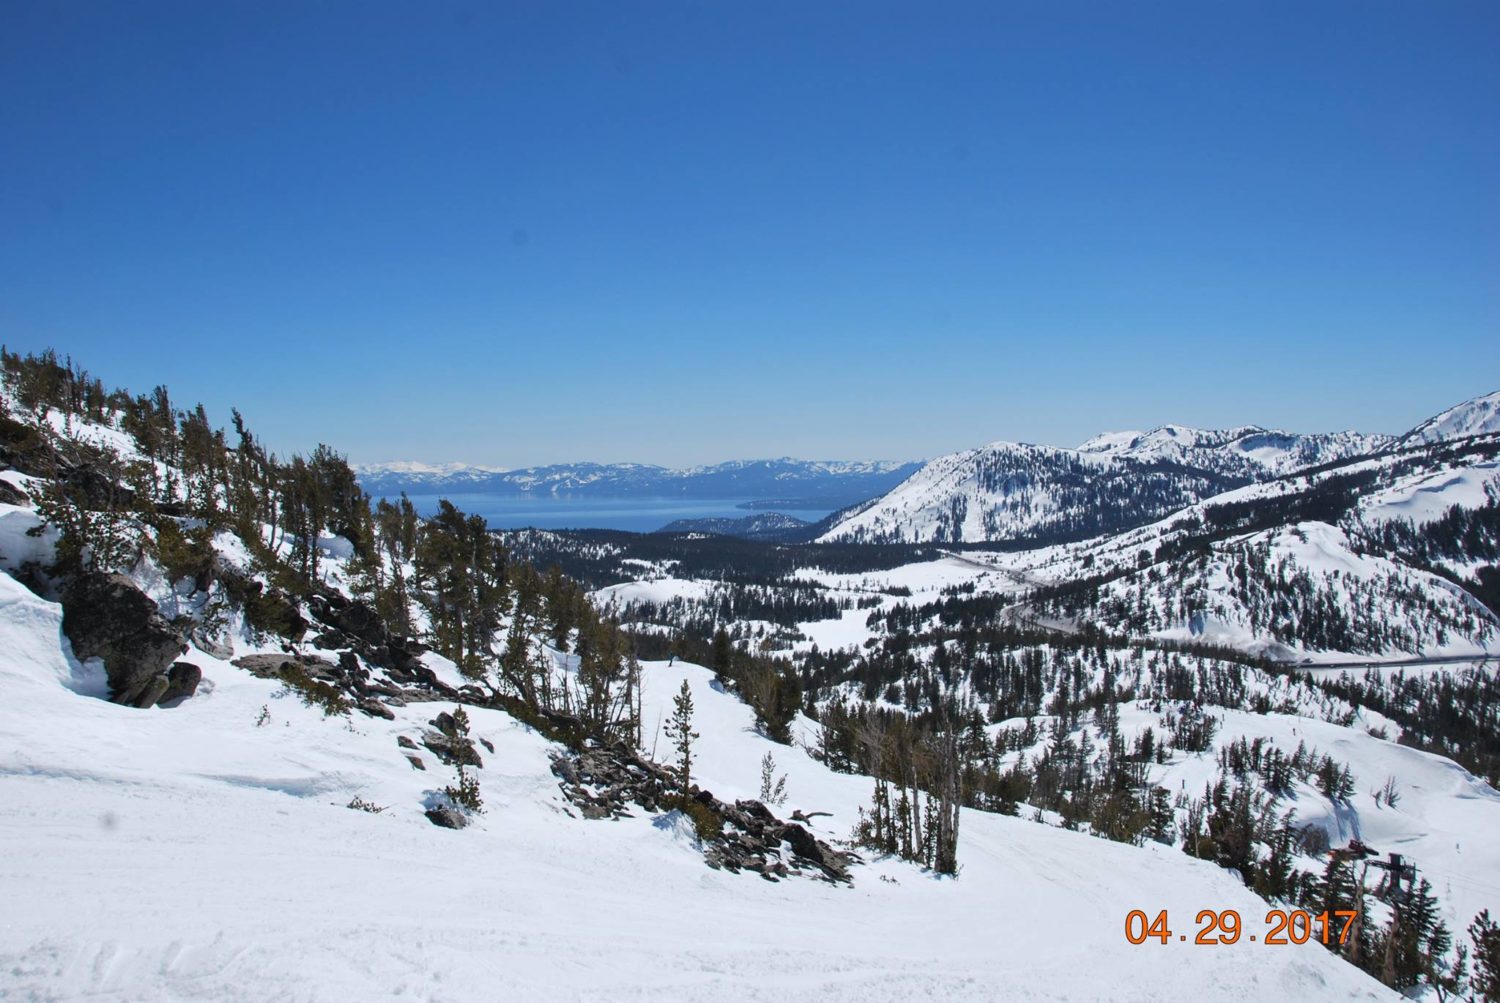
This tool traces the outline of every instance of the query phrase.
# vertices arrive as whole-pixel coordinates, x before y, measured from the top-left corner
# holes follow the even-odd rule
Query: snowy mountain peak
[[[468,474],[482,475],[506,472],[508,468],[468,464],[460,462],[433,464],[416,461],[390,461],[375,463],[354,465],[353,468],[357,474],[364,476],[385,475],[400,475],[418,477],[453,477]]]
[[[1125,432],[1105,433],[1090,439],[1079,447],[1080,452],[1104,453],[1112,455],[1128,455],[1140,458],[1156,458],[1164,455],[1177,460],[1185,450],[1218,448],[1245,436],[1268,431],[1258,426],[1244,426],[1223,430],[1207,430],[1176,424],[1165,424],[1146,432]]]
[[[810,461],[783,458],[735,461],[678,470],[642,463],[572,463],[504,470],[455,464],[389,463],[355,467],[364,489],[377,496],[390,496],[403,491],[416,494],[445,491],[481,492],[498,496],[551,496],[784,499],[819,502],[804,507],[840,508],[887,492],[921,465],[886,461]]]
[[[846,515],[821,538],[829,542],[934,542],[963,543],[1081,539],[1151,521],[1185,505],[1235,487],[1279,477],[1299,470],[1384,450],[1393,443],[1392,437],[1351,432],[1296,434],[1249,424],[1215,431],[1167,423],[1145,432],[1129,431],[1101,434],[1073,449],[1000,441],[937,458],[876,502]]]
[[[1500,432],[1500,390],[1458,404],[1423,422],[1401,438],[1405,443],[1432,442]]]

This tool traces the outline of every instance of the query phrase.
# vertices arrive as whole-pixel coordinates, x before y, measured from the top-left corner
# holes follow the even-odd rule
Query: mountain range
[[[704,532],[783,542],[992,544],[1014,548],[1080,540],[1141,526],[1217,494],[1302,471],[1394,449],[1500,431],[1500,391],[1454,405],[1402,435],[1357,432],[1297,433],[1251,425],[1213,431],[1170,423],[1153,429],[1102,433],[1073,448],[1000,441],[925,461],[808,461],[789,458],[734,461],[679,469],[640,463],[571,463],[513,469],[455,463],[388,462],[354,466],[362,487],[374,496],[456,494],[520,497],[716,500],[748,500],[743,507],[758,509],[833,509],[833,516],[814,525],[782,518],[774,526],[758,519],[683,520],[663,528],[665,532]]]
[[[1458,948],[1500,972],[1493,910],[1500,806],[1500,694],[1486,658],[1500,646],[1500,442],[1491,395],[1447,411],[1399,438],[1166,428],[1099,437],[1075,450],[1002,443],[937,459],[833,526],[884,513],[895,539],[958,539],[891,546],[787,545],[798,526],[772,513],[669,533],[487,532],[483,519],[448,509],[427,520],[369,501],[336,451],[281,461],[245,429],[234,448],[195,414],[97,388],[53,360],[0,355],[0,765],[10,811],[0,812],[0,882],[18,906],[0,934],[0,989],[39,999],[422,995],[438,984],[453,998],[640,998],[660,994],[663,972],[704,999],[764,997],[767,975],[817,998],[1098,998],[1101,985],[1159,998],[1398,999],[1453,990]],[[1184,930],[1207,903],[1265,935],[1277,912],[1360,914],[1349,951],[1338,944],[1210,950],[1139,945],[1158,909]],[[1403,886],[1376,877],[1384,862],[1414,877]]]
[[[1144,525],[1194,503],[1243,486],[1394,449],[1500,432],[1500,391],[1452,407],[1401,436],[1355,433],[1297,434],[1251,426],[1217,431],[1168,424],[1147,432],[1110,433],[1094,437],[1075,449],[1000,441],[933,459],[886,495],[844,515],[822,534],[821,542],[884,543],[991,543],[1035,545],[1081,540]]]
[[[503,497],[660,498],[691,500],[744,499],[765,503],[753,507],[816,508],[835,509],[885,493],[921,467],[918,462],[854,461],[810,461],[780,458],[737,461],[679,469],[639,463],[598,464],[592,463],[559,464],[510,470],[458,464],[434,465],[404,462],[359,465],[354,468],[364,489],[376,497],[400,494],[474,493]]]

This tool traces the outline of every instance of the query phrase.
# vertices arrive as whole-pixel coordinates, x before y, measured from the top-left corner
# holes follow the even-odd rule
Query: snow
[[[711,586],[708,582],[667,576],[609,586],[591,593],[591,598],[597,606],[606,608],[615,605],[622,607],[644,602],[665,603],[675,598],[702,599],[711,592]]]
[[[1500,904],[1500,845],[1488,835],[1500,829],[1500,793],[1448,759],[1326,722],[1280,714],[1259,714],[1214,707],[1220,726],[1209,755],[1179,756],[1151,776],[1153,783],[1197,797],[1217,776],[1216,751],[1243,737],[1250,742],[1262,737],[1290,755],[1300,742],[1349,766],[1357,787],[1348,804],[1333,804],[1310,785],[1297,783],[1292,797],[1279,803],[1278,811],[1295,810],[1297,826],[1317,825],[1326,831],[1333,847],[1358,838],[1382,855],[1396,851],[1417,864],[1420,875],[1431,880],[1449,928],[1462,932],[1479,911]],[[1156,716],[1136,709],[1122,712],[1122,726],[1135,730],[1156,724]],[[1373,795],[1393,778],[1399,797],[1394,807],[1377,803]],[[1307,861],[1304,869],[1316,869],[1322,861]]]
[[[111,450],[128,459],[139,458],[140,454],[133,437],[117,429],[95,423],[82,421],[75,417],[56,411],[49,411],[46,420],[49,426],[60,435],[98,448]]]
[[[415,734],[444,704],[395,707],[396,721],[325,719],[264,681],[194,650],[189,656],[206,674],[201,693],[175,709],[134,710],[68,688],[86,673],[58,643],[59,610],[0,575],[0,676],[8,699],[0,703],[0,885],[6,889],[7,921],[0,928],[0,990],[33,999],[177,1000],[352,999],[721,1000],[1100,999],[1395,999],[1371,980],[1317,946],[1206,948],[1184,943],[1132,947],[1122,935],[1127,911],[1167,909],[1185,931],[1199,908],[1235,908],[1255,918],[1265,906],[1227,873],[1164,847],[1134,848],[1001,816],[964,813],[958,880],[941,880],[891,859],[858,867],[852,889],[799,879],[776,883],[708,870],[683,827],[670,817],[592,823],[572,816],[547,765],[548,743],[501,712],[470,707],[474,734],[496,744],[478,775],[488,811],[464,832],[431,827],[420,810],[452,775],[427,756],[427,773],[410,768],[394,739]],[[830,773],[799,749],[773,745],[753,730],[749,708],[719,691],[701,666],[647,663],[644,680],[648,746],[684,679],[695,694],[698,782],[722,798],[756,794],[761,756],[769,750],[788,779],[790,807],[833,812],[823,837],[843,835],[870,791],[868,779]],[[343,807],[355,795],[389,808],[373,815]]]
[[[416,461],[392,461],[354,465],[353,468],[358,475],[420,475],[442,477],[448,477],[473,472],[484,474],[505,473],[507,468],[468,464],[456,462],[433,464]]]
[[[1500,462],[1475,463],[1467,468],[1432,471],[1360,500],[1360,517],[1374,524],[1400,519],[1408,520],[1419,525],[1441,518],[1455,505],[1467,508],[1478,508],[1488,504],[1492,497],[1500,497]]]
[[[1500,650],[1500,620],[1461,590],[1437,575],[1357,550],[1342,529],[1321,522],[1304,522],[1234,539],[1216,547],[1206,566],[1182,579],[1152,577],[1149,572],[1116,579],[1101,586],[1100,594],[1107,602],[1136,597],[1159,618],[1147,631],[1151,636],[1178,641],[1207,641],[1284,660],[1341,662],[1356,657],[1379,661],[1425,658],[1475,658]],[[1253,615],[1231,585],[1228,568],[1236,556],[1262,547],[1268,548],[1270,565],[1306,575],[1310,587],[1337,609],[1374,614],[1393,633],[1380,651],[1310,649],[1274,640],[1266,628],[1255,629]],[[1189,617],[1184,607],[1187,600],[1198,611]],[[1411,595],[1422,595],[1423,603],[1411,602]],[[1439,614],[1450,625],[1444,626],[1433,614]],[[1064,570],[1050,572],[1065,577]]]
[[[342,536],[336,535],[319,535],[317,541],[318,550],[325,556],[340,560],[348,560],[354,556],[354,547],[353,542]]]
[[[1046,483],[1034,484],[1024,476],[1013,486],[1009,480],[996,492],[981,488],[982,471],[989,467],[1063,461],[1071,457],[1101,469],[1113,461],[1100,455],[1018,443],[995,442],[979,448],[943,456],[933,460],[873,504],[844,519],[819,538],[821,543],[873,539],[909,542],[944,540],[974,542],[1017,534],[1035,526],[1057,511],[1056,499]],[[1004,525],[1002,533],[995,524]]]
[[[887,570],[850,574],[826,572],[815,568],[799,569],[791,576],[801,580],[816,581],[831,589],[858,592],[883,592],[890,589],[909,589],[914,597],[928,593],[940,593],[944,588],[982,582],[1011,582],[1004,573],[979,566],[964,557],[949,555],[939,560],[911,563]]]
[[[1073,449],[1001,441],[936,458],[880,499],[843,519],[822,536],[821,541],[980,542],[1023,538],[1040,530],[1064,524],[1082,508],[1071,469],[1081,465],[1100,477],[1143,483],[1163,476],[1162,464],[1174,465],[1175,477],[1160,486],[1180,493],[1185,506],[1230,482],[1263,481],[1336,460],[1349,459],[1385,450],[1395,441],[1391,436],[1353,432],[1298,434],[1247,426],[1221,430],[1205,430],[1166,424],[1148,432],[1125,431],[1100,434]]]
[[[1500,433],[1500,390],[1469,400],[1448,409],[1420,424],[1403,438],[1403,442],[1433,442],[1483,434]]]
[[[852,889],[800,879],[775,883],[708,870],[688,826],[675,814],[587,823],[560,797],[544,739],[498,710],[469,708],[474,734],[495,744],[478,776],[488,811],[461,833],[433,828],[421,814],[453,775],[422,750],[427,771],[413,770],[395,739],[418,736],[445,703],[391,707],[396,720],[325,718],[282,689],[195,649],[185,656],[205,672],[198,694],[175,709],[136,710],[109,704],[101,665],[77,662],[60,632],[61,609],[0,573],[0,881],[7,913],[0,930],[0,999],[211,1000],[309,999],[767,999],[1395,999],[1376,983],[1315,945],[1206,947],[1177,942],[1132,947],[1122,933],[1127,911],[1169,909],[1175,930],[1190,931],[1199,909],[1238,909],[1251,925],[1270,908],[1227,873],[1166,846],[1131,847],[1014,818],[964,811],[956,881],[886,858],[856,867]],[[1303,741],[1351,765],[1358,789],[1348,805],[1335,805],[1304,784],[1289,805],[1338,844],[1352,837],[1410,856],[1435,886],[1453,930],[1500,899],[1500,795],[1449,761],[1370,736],[1390,723],[1366,712],[1349,729],[1308,718],[1220,710],[1215,750],[1237,737],[1267,737],[1286,750]],[[695,664],[644,663],[644,746],[667,759],[662,726],[683,681],[695,695],[695,779],[723,799],[758,795],[761,757],[770,751],[787,777],[791,808],[833,812],[817,829],[830,842],[847,836],[872,787],[869,778],[831,773],[806,752],[818,725],[797,720],[798,747],[775,746],[754,730],[752,713]],[[931,601],[957,585],[998,592],[1129,562],[1170,535],[1182,513],[1107,540],[1016,554],[958,554],[861,576],[799,570],[838,598],[867,602],[832,619],[799,625],[798,649],[855,647],[880,634],[868,618],[901,603]],[[1077,451],[998,443],[984,449],[1069,457],[1094,465],[1212,453],[1269,470],[1385,440],[1348,433],[1306,438],[1251,427],[1215,433],[1170,426],[1098,437]],[[1341,527],[1306,523],[1225,543],[1259,542],[1338,589],[1384,575],[1419,582],[1440,604],[1461,601],[1444,582],[1358,552]],[[1361,518],[1430,520],[1454,504],[1479,505],[1498,482],[1495,463],[1421,472],[1365,500]],[[932,492],[962,490],[978,450],[932,462],[869,513],[931,531],[946,516]],[[715,584],[673,577],[665,566],[641,564],[643,579],[592,594],[602,606],[712,597]],[[0,505],[0,569],[46,560],[54,540],[30,508]],[[1154,767],[1151,781],[1196,795],[1214,774],[1213,750]],[[1234,608],[1196,628],[1174,623],[1156,634],[1259,644]],[[115,429],[50,416],[55,429],[133,455],[133,443]],[[1441,437],[1484,425],[1484,398],[1424,424]],[[145,567],[136,580],[170,612],[197,601]],[[344,583],[350,541],[320,536],[325,579]],[[396,463],[361,470],[441,477],[490,469]],[[1249,486],[1212,501],[1271,497],[1297,489],[1283,481]],[[958,521],[962,540],[994,529],[977,503]],[[468,682],[450,660],[427,653],[424,664],[451,687]],[[1425,648],[1443,654],[1494,650],[1493,636]],[[220,533],[215,546],[233,564],[249,560],[241,541]],[[1157,719],[1142,707],[1124,707],[1121,725],[1135,731]],[[1016,502],[1044,517],[1054,500],[1042,489]],[[824,464],[824,473],[870,473],[896,465]],[[1393,807],[1372,796],[1391,777],[1402,797]],[[345,808],[354,796],[388,808],[378,815]],[[566,468],[585,482],[605,475],[582,467]]]
[[[806,639],[796,644],[797,649],[806,650],[815,646],[824,651],[856,647],[877,634],[866,626],[872,610],[853,608],[841,611],[838,619],[803,622],[796,626]]]
[[[30,532],[43,524],[37,513],[31,508],[0,503],[0,569],[13,572],[28,563],[47,563],[51,561],[58,535],[56,530],[49,527],[38,536],[32,536]]]
[[[1265,475],[1282,475],[1304,467],[1376,451],[1391,445],[1391,436],[1348,431],[1329,433],[1303,434],[1268,429],[1251,425],[1222,430],[1206,430],[1168,423],[1148,432],[1133,431],[1106,433],[1093,437],[1077,448],[1081,452],[1154,461],[1165,460],[1218,470],[1226,460],[1250,460]]]

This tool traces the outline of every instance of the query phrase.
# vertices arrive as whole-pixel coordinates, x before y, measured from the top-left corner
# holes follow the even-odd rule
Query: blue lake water
[[[655,531],[676,520],[692,518],[741,518],[765,511],[740,508],[740,504],[753,499],[711,500],[644,498],[512,497],[483,494],[452,493],[448,494],[414,494],[409,496],[421,515],[432,515],[437,509],[440,498],[445,498],[465,513],[482,515],[492,529],[512,529],[530,527],[545,529],[610,529],[643,532]],[[830,510],[776,509],[786,514],[808,521],[815,521],[829,514]]]

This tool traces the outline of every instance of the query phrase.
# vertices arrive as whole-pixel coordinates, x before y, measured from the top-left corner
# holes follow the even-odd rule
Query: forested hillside
[[[447,888],[441,913],[483,926],[493,873],[520,875],[506,891],[527,903],[478,943],[510,965],[501,983],[519,993],[561,976],[582,993],[622,980],[643,990],[675,947],[629,921],[615,931],[637,959],[621,966],[601,927],[587,944],[557,948],[591,906],[708,917],[733,934],[726,973],[692,984],[705,995],[752,986],[766,952],[812,950],[796,970],[854,965],[868,977],[822,987],[827,998],[864,998],[883,973],[914,993],[985,999],[1000,970],[1026,993],[1051,985],[1085,995],[1097,966],[1159,992],[1251,990],[1269,970],[1285,994],[1385,999],[1385,987],[1489,997],[1500,954],[1484,874],[1500,873],[1489,832],[1500,818],[1494,673],[1482,666],[1425,673],[1307,671],[1280,654],[1489,650],[1495,617],[1477,596],[1493,557],[1492,444],[1481,438],[1188,502],[1166,519],[1092,541],[1026,550],[944,551],[931,544],[786,544],[702,534],[497,532],[446,502],[424,520],[406,499],[373,501],[336,448],[278,457],[235,412],[226,431],[168,394],[116,391],[66,359],[0,354],[0,633],[10,647],[1,768],[25,813],[5,822],[5,840],[37,860],[47,842],[31,818],[85,847],[100,839],[178,840],[232,860],[223,832],[251,832],[277,850],[254,863],[256,884],[225,899],[262,918],[303,885],[368,926],[268,939],[212,906],[196,906],[229,957],[169,917],[213,896],[207,870],[174,882],[154,865],[103,871],[65,848],[66,880],[47,867],[5,872],[46,928],[0,940],[0,963],[34,995],[113,991],[180,964],[185,982],[246,999],[285,988],[276,955],[312,964],[314,944],[412,944],[440,921],[425,908],[404,919],[381,889],[407,903]],[[1305,950],[1174,952],[1170,970],[1119,935],[1125,913],[1171,907],[1180,926],[1207,905],[1258,915],[1352,911],[1361,922]],[[448,969],[471,990],[486,977],[443,939],[380,966],[398,981]],[[859,925],[890,945],[917,921],[924,955],[944,958],[941,972],[914,968],[835,932]],[[140,928],[117,946],[69,907],[99,893],[129,906]],[[1064,942],[994,916],[1017,888],[1077,934]],[[363,862],[331,883],[309,861],[331,840]],[[1095,492],[1080,465],[1079,499],[1132,490],[1121,467]],[[338,966],[338,985],[363,996],[387,983]],[[1051,959],[1018,977],[1017,958]],[[1395,847],[1406,864],[1379,870]]]

